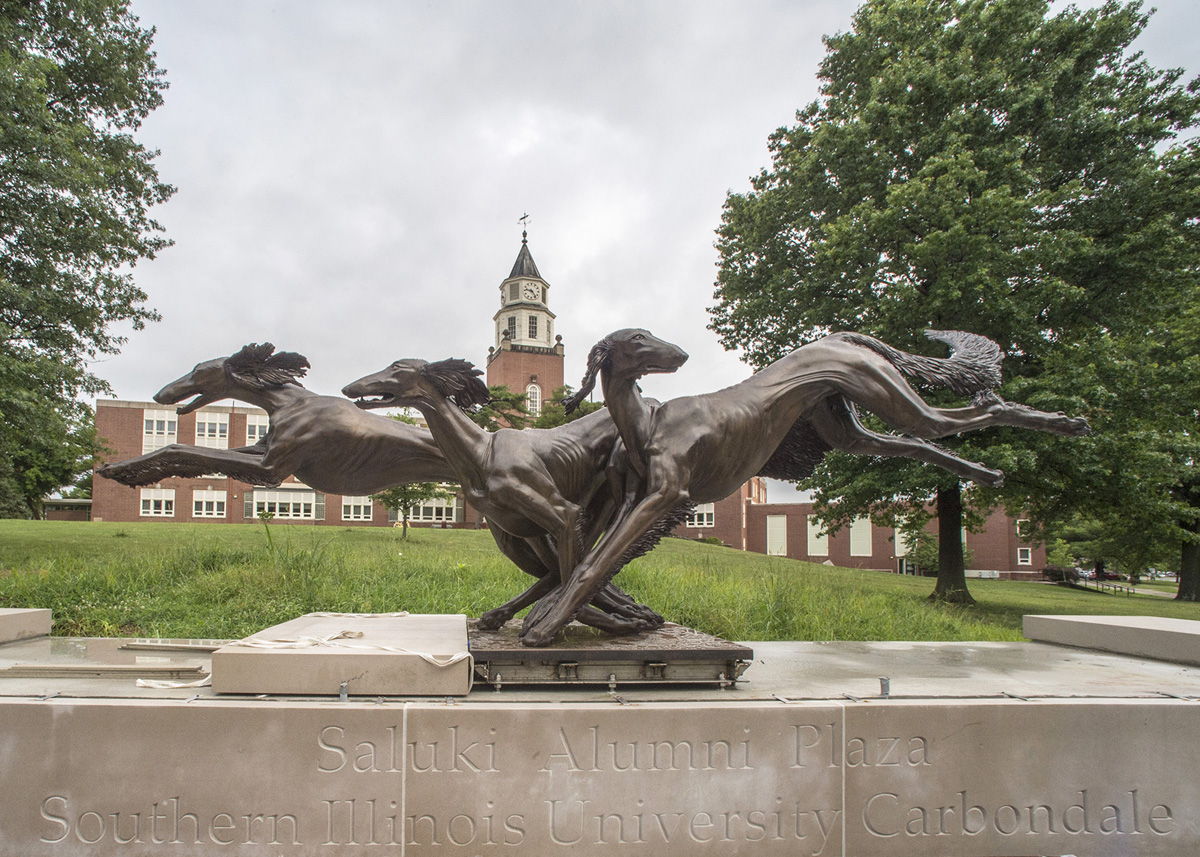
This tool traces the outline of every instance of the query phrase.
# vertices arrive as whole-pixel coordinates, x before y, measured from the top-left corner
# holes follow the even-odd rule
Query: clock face
[[[532,284],[525,284],[523,291],[523,296],[526,300],[535,301],[539,299],[541,293],[539,288]]]

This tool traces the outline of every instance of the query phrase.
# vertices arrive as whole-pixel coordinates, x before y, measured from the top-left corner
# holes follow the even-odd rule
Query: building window
[[[373,507],[371,498],[367,496],[344,496],[342,500],[342,521],[373,521]]]
[[[440,498],[428,500],[419,506],[415,506],[410,509],[408,518],[410,522],[423,523],[450,523],[463,522],[463,511],[459,498],[455,496],[448,499]],[[389,510],[389,522],[395,523],[400,520],[395,510]]]
[[[1017,550],[1017,562],[1018,566],[1032,566],[1032,548],[1026,547],[1019,547]]]
[[[212,518],[226,518],[226,499],[227,495],[225,491],[211,490],[193,490],[193,517]]]
[[[144,415],[143,454],[177,442],[177,420],[174,412],[162,410],[152,410],[146,409]]]
[[[269,430],[269,419],[267,415],[263,414],[247,414],[246,437],[246,445],[255,445],[261,440],[265,438]]]
[[[553,338],[553,321],[548,318],[546,323],[547,333],[547,342],[551,342]]]
[[[517,282],[512,282],[509,287],[509,301],[517,301],[519,297],[520,284]]]
[[[1032,535],[1032,522],[1028,519],[1017,519],[1015,524],[1016,528],[1016,534],[1019,538],[1026,539],[1030,538]]]
[[[548,289],[544,284],[541,288],[542,295],[541,300],[542,304],[548,304]]]
[[[528,337],[535,340],[538,338],[538,318],[534,315],[530,315],[528,318]]]
[[[684,526],[689,527],[711,527],[715,526],[715,503],[706,503],[704,504],[698,504],[687,516],[684,521]]]
[[[532,417],[536,418],[540,416],[541,402],[541,392],[540,387],[536,384],[529,384],[526,389],[526,406],[529,413]]]
[[[252,518],[267,512],[278,519],[289,519],[324,520],[324,495],[313,491],[291,490],[274,491],[256,490],[251,494],[247,494],[246,513],[245,517]]]
[[[174,503],[175,489],[143,488],[141,492],[141,516],[164,517],[174,517]]]
[[[821,526],[812,516],[806,517],[807,525],[807,553],[809,557],[820,556],[828,557],[829,553],[829,536],[821,532]]]
[[[850,525],[850,555],[864,557],[873,555],[872,544],[872,526],[869,518],[859,517],[852,521]]]
[[[515,315],[507,317],[507,327],[508,335],[510,340],[515,340],[517,331],[517,318]]]
[[[228,449],[228,427],[229,415],[224,413],[198,412],[196,419],[196,445],[211,448]]]

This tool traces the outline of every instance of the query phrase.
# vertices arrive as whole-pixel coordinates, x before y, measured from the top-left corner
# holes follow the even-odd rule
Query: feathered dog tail
[[[925,334],[928,338],[946,343],[951,351],[950,358],[935,358],[912,354],[895,348],[871,336],[853,332],[838,333],[833,336],[874,351],[884,357],[904,374],[935,386],[945,387],[957,394],[969,397],[986,396],[1001,384],[1000,364],[1005,354],[996,343],[985,336],[962,331],[927,330]]]

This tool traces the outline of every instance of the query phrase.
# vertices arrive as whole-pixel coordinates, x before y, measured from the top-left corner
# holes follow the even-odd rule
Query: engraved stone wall
[[[1199,750],[1175,737],[1194,733],[1200,709],[1189,701],[877,701],[866,703],[519,704],[503,702],[380,704],[266,700],[35,701],[0,700],[0,754],[9,787],[0,808],[0,854],[107,855],[579,854],[712,855],[751,853],[758,855],[1180,855],[1200,850],[1200,781],[1194,776]],[[1097,742],[1096,722],[1110,738]]]

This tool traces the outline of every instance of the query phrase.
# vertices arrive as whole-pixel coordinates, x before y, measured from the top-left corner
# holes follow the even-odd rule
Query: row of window
[[[319,492],[300,490],[256,490],[245,494],[243,514],[245,519],[252,519],[264,513],[286,520],[325,520],[325,495]],[[448,500],[438,499],[428,501],[410,511],[409,520],[415,522],[461,522],[463,518],[462,506],[457,496]],[[141,492],[141,517],[175,517],[176,489],[144,488]],[[198,518],[226,518],[227,492],[222,490],[197,489],[192,492],[192,516]],[[342,521],[374,521],[374,504],[369,496],[347,496],[342,498]],[[389,521],[397,520],[394,512],[389,512]]]
[[[534,340],[551,341],[553,321],[546,319],[546,328],[544,337],[539,335],[540,329],[539,319],[537,315],[530,314],[526,316],[527,324],[527,338]],[[518,315],[511,315],[506,317],[505,327],[510,339],[516,341],[518,333]]]
[[[177,418],[173,412],[147,409],[144,413],[143,454],[163,447],[178,442]],[[229,413],[197,412],[194,445],[210,448],[229,449]],[[246,445],[254,445],[265,437],[269,429],[268,417],[264,414],[247,414],[246,419]]]

